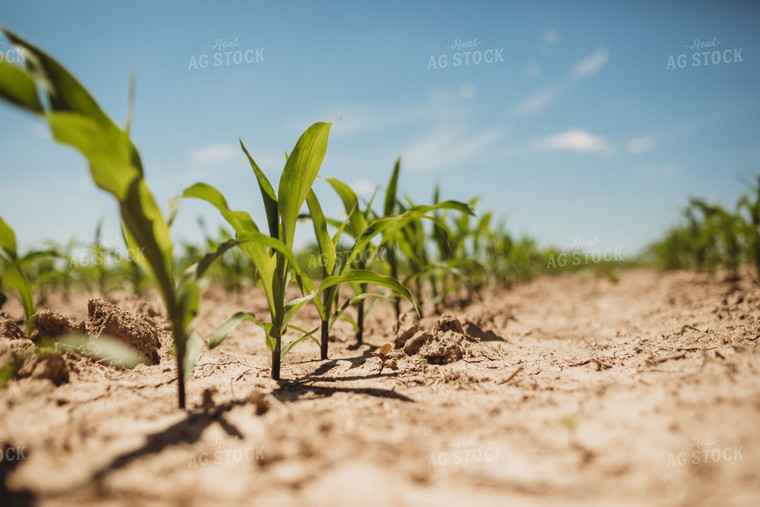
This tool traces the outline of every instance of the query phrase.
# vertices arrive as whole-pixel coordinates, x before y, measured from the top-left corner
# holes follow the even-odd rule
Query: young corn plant
[[[357,195],[347,184],[337,178],[326,178],[328,182],[341,199],[347,216],[346,222],[339,224],[339,232],[347,228],[348,234],[357,240],[368,232],[375,233],[380,232],[376,226],[370,227],[370,223],[373,219],[372,206],[374,196],[362,209]],[[355,269],[363,270],[367,268],[369,262],[377,256],[377,249],[370,241],[361,242],[362,248],[351,247],[350,254],[341,256],[344,266],[350,265]],[[355,303],[357,315],[356,320],[351,323],[355,326],[357,343],[363,343],[365,311],[369,311],[365,306],[365,298],[361,296],[367,293],[367,284],[359,283],[354,285],[354,291],[356,295]],[[391,278],[396,279],[399,278],[391,273]],[[324,250],[321,244],[319,250]]]
[[[432,298],[430,302],[437,302],[439,298],[435,278],[440,273],[450,273],[461,274],[455,267],[449,244],[450,236],[441,218],[440,211],[446,212],[450,210],[460,212],[463,217],[475,216],[471,205],[456,201],[440,201],[437,186],[435,192],[433,205],[415,205],[408,197],[405,204],[399,201],[397,194],[401,158],[396,161],[385,195],[384,212],[386,216],[401,213],[416,212],[416,216],[412,216],[404,222],[402,227],[386,231],[383,236],[383,245],[386,249],[388,262],[392,276],[399,277],[400,261],[402,257],[407,262],[408,274],[402,281],[406,286],[414,282],[418,301],[423,301],[423,279],[430,279]],[[444,254],[436,261],[430,252],[430,246],[423,220],[432,222],[434,240]],[[400,302],[396,299],[394,306],[397,322],[400,316]]]
[[[237,312],[221,325],[209,338],[209,349],[218,346],[237,325],[245,320],[254,322],[266,331],[267,345],[272,354],[272,379],[280,380],[281,360],[294,345],[307,338],[312,338],[321,348],[322,356],[326,358],[326,347],[312,335],[318,330],[307,331],[289,323],[302,304],[313,300],[322,319],[323,328],[331,315],[318,298],[321,293],[328,291],[323,301],[331,303],[334,299],[329,290],[342,284],[360,281],[385,285],[402,294],[408,295],[408,291],[398,283],[365,270],[348,272],[335,270],[333,263],[324,271],[326,275],[317,289],[300,268],[293,252],[293,244],[296,224],[303,204],[308,199],[320,247],[329,254],[331,245],[334,254],[335,244],[323,227],[325,221],[311,188],[318,174],[326,152],[330,123],[318,122],[309,127],[300,137],[285,163],[276,192],[241,140],[241,147],[248,159],[258,183],[266,212],[269,235],[262,234],[248,212],[230,210],[224,197],[216,188],[204,183],[197,183],[184,191],[183,197],[201,199],[213,205],[234,230],[238,238],[245,236],[254,239],[239,246],[256,267],[257,284],[266,294],[271,321],[263,322],[251,312]],[[304,296],[287,302],[286,290],[294,275]],[[301,337],[282,347],[282,337],[289,327],[303,333]]]
[[[203,343],[198,333],[187,328],[198,311],[203,274],[216,257],[236,243],[230,243],[209,254],[181,274],[176,273],[169,227],[176,209],[175,201],[168,220],[164,218],[146,182],[139,153],[129,137],[134,89],[131,85],[126,128],[119,128],[103,111],[88,91],[59,63],[43,51],[3,27],[6,37],[24,52],[26,63],[24,68],[0,61],[0,98],[37,116],[47,123],[55,140],[80,152],[88,162],[91,176],[95,184],[115,198],[119,206],[125,240],[136,261],[151,275],[166,308],[176,351],[179,407],[185,409],[185,381],[190,375]]]
[[[328,182],[339,196],[344,206],[348,224],[344,226],[347,233],[356,239],[356,244],[349,258],[353,264],[354,269],[363,270],[367,267],[367,262],[371,259],[376,259],[381,248],[386,250],[390,267],[390,279],[399,280],[398,260],[396,253],[396,239],[409,224],[419,222],[423,219],[435,221],[430,212],[441,209],[452,209],[472,213],[471,209],[465,204],[455,201],[446,201],[431,205],[411,206],[407,207],[397,206],[396,198],[401,159],[397,158],[386,192],[386,197],[382,216],[377,216],[372,209],[373,199],[361,210],[358,197],[347,184],[334,178],[327,178]],[[364,322],[367,310],[364,305],[367,297],[367,286],[360,283],[356,291],[358,300],[355,302],[357,309],[356,327],[358,344],[363,342]],[[376,247],[368,241],[377,234],[382,234],[380,245]],[[397,296],[393,301],[399,315],[400,311],[400,301]],[[419,311],[416,298],[405,298],[413,300],[415,311]],[[402,282],[403,286],[407,287],[406,283]]]
[[[703,214],[706,221],[709,221],[717,232],[721,241],[721,259],[729,272],[729,280],[734,281],[739,279],[738,271],[739,267],[741,254],[740,239],[740,231],[742,227],[741,218],[737,215],[733,215],[718,205],[710,205],[700,200],[692,199],[691,205],[699,209]]]
[[[36,307],[34,299],[32,286],[23,267],[24,263],[34,252],[23,257],[18,256],[15,232],[0,216],[0,289],[7,291],[17,296],[24,309],[25,317],[25,335],[28,339],[34,327],[34,316]]]
[[[756,269],[757,282],[760,283],[760,174],[757,185],[752,188],[750,192],[743,195],[740,199],[738,206],[739,210],[746,209],[749,216],[744,224],[743,233],[750,251],[748,253]]]
[[[353,304],[362,304],[360,315],[363,316],[364,302],[369,297],[385,297],[380,294],[367,292],[367,286],[371,284],[389,289],[398,296],[410,300],[417,311],[416,302],[407,288],[392,277],[379,274],[364,268],[372,238],[384,230],[397,226],[409,217],[389,217],[374,220],[367,225],[358,236],[352,248],[347,252],[340,252],[339,243],[342,232],[355,213],[356,203],[352,205],[354,212],[349,214],[332,238],[328,232],[326,219],[315,194],[312,190],[306,198],[322,258],[322,284],[331,277],[337,277],[355,286],[355,295],[336,310],[340,285],[334,285],[324,289],[322,301],[315,300],[315,304],[321,319],[321,337],[320,341],[321,359],[327,359],[328,351],[329,331],[338,318]],[[333,187],[344,185],[340,180],[330,179]],[[361,263],[359,268],[352,267],[352,258]],[[341,191],[348,196],[345,186]],[[357,332],[363,333],[363,325]]]

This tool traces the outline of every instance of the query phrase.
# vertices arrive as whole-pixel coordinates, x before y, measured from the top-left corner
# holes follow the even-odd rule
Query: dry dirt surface
[[[188,411],[178,411],[174,362],[159,303],[116,294],[113,299],[125,318],[88,317],[88,295],[50,301],[49,309],[68,317],[73,328],[103,331],[121,318],[137,331],[155,330],[143,353],[155,363],[126,371],[67,353],[62,364],[32,363],[29,346],[10,322],[0,325],[8,337],[0,339],[0,359],[17,355],[30,362],[25,375],[0,392],[0,505],[417,505],[760,505],[760,288],[748,278],[736,284],[705,275],[634,270],[622,272],[617,285],[603,279],[582,280],[567,274],[484,295],[484,302],[449,308],[444,316],[405,317],[396,339],[390,305],[381,302],[368,316],[366,343],[357,347],[349,324],[341,322],[334,329],[329,361],[319,361],[317,345],[303,341],[284,359],[281,382],[272,381],[262,330],[244,323],[219,348],[203,352],[187,385]],[[249,310],[265,316],[265,300],[255,290],[236,296],[213,289],[206,293],[194,327],[205,336],[234,311]],[[388,342],[396,345],[380,374],[380,359],[371,354]],[[303,313],[297,324],[316,326],[315,314]],[[12,321],[22,317],[19,306],[5,305]],[[47,372],[64,367],[67,378]]]

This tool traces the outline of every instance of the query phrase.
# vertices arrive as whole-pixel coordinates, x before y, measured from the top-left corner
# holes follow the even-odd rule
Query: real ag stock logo
[[[0,41],[0,63],[6,62],[11,63],[24,63],[25,61],[23,48],[17,49],[12,47],[9,49],[5,49],[5,42]]]
[[[237,36],[232,40],[217,39],[205,46],[214,52],[197,55],[191,55],[188,70],[204,69],[210,66],[217,67],[246,64],[260,63],[265,61],[263,53],[265,48],[243,49],[244,48],[236,49],[244,44]]]
[[[503,55],[504,48],[497,48],[477,49],[484,43],[476,38],[466,41],[460,39],[456,39],[451,43],[444,46],[451,51],[448,53],[443,53],[439,55],[430,55],[428,63],[427,70],[445,69],[449,66],[455,67],[485,64],[500,63],[504,62]]]
[[[666,70],[682,69],[688,66],[695,67],[743,62],[742,53],[743,48],[719,48],[722,43],[715,37],[711,40],[694,39],[683,47],[693,51],[689,56],[685,53],[669,56],[667,61]]]

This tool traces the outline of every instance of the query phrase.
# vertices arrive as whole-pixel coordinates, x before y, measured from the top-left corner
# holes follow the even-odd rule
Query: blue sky
[[[383,1],[132,2],[27,0],[0,4],[0,23],[51,53],[77,76],[118,123],[124,123],[129,75],[134,70],[137,88],[132,136],[141,152],[149,183],[161,204],[196,181],[210,182],[224,192],[233,208],[250,210],[261,225],[265,222],[254,177],[236,141],[240,136],[261,167],[276,182],[288,151],[311,122],[335,120],[321,175],[342,178],[365,196],[386,183],[396,157],[402,155],[401,190],[417,201],[430,201],[435,181],[440,182],[443,197],[464,200],[481,195],[480,210],[492,209],[506,218],[511,232],[530,234],[543,246],[595,239],[598,247],[622,247],[624,255],[632,255],[673,223],[690,195],[732,205],[746,187],[742,180],[760,172],[760,30],[760,2],[653,2]],[[97,220],[106,217],[106,240],[118,237],[118,213],[110,197],[93,187],[83,160],[76,152],[52,142],[40,122],[0,103],[0,215],[16,229],[22,245],[32,246],[49,237],[62,242],[75,234],[81,241],[91,240]],[[177,239],[200,240],[195,218],[202,215],[212,228],[221,222],[206,203],[186,201],[174,226]],[[342,209],[327,184],[316,183],[326,212],[338,215]],[[465,65],[464,51],[479,52],[480,64]],[[669,57],[683,54],[684,67],[668,69]],[[715,47],[691,48],[697,39]],[[4,40],[0,49],[6,57],[12,47]],[[720,63],[712,64],[712,52],[718,51]],[[201,69],[201,55],[207,55],[208,65]],[[304,223],[301,240],[311,231]]]

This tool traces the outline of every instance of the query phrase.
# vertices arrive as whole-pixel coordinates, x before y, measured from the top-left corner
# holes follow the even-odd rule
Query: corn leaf
[[[184,379],[187,381],[192,375],[194,366],[202,351],[204,343],[199,334],[193,330],[189,330],[187,333],[185,343],[185,352],[183,356],[184,372]]]
[[[8,252],[9,256],[13,259],[17,258],[17,248],[15,234],[12,228],[0,217],[0,247]]]
[[[387,189],[386,189],[384,209],[384,216],[389,216],[393,214],[396,206],[396,198],[398,181],[400,169],[401,158],[399,157],[396,162]]]
[[[139,364],[147,364],[146,359],[133,348],[127,345],[123,342],[107,336],[101,336],[97,338],[92,338],[88,336],[75,334],[61,337],[53,341],[48,341],[41,345],[41,349],[59,347],[66,351],[74,351],[105,362],[114,365],[129,369],[133,368]]]
[[[344,182],[336,178],[325,178],[342,200],[346,214],[349,218],[349,222],[351,226],[351,232],[354,237],[358,237],[367,227],[367,222],[363,214],[358,212],[359,207],[358,198],[353,190]]]
[[[264,204],[269,228],[270,236],[274,238],[279,238],[279,215],[278,202],[274,192],[273,188],[263,172],[256,163],[249,153],[241,140],[239,140],[241,147],[248,159],[257,179]]]
[[[287,159],[280,181],[278,189],[278,198],[279,210],[282,221],[282,234],[280,238],[288,248],[292,248],[296,224],[300,210],[317,176],[326,152],[331,123],[318,122],[309,127],[301,136]]]
[[[42,114],[44,111],[38,95],[36,87],[32,79],[21,69],[14,65],[4,62],[0,62],[0,98],[36,114]]]
[[[289,327],[304,334],[299,338],[288,343],[281,348],[281,353],[280,355],[281,359],[285,357],[288,352],[297,344],[307,338],[311,338],[319,347],[320,343],[319,340],[312,335],[320,329],[319,327],[315,328],[311,331],[307,331],[299,327],[290,325]]]
[[[268,337],[271,325],[261,321],[251,312],[241,312],[236,313],[231,316],[215,330],[209,338],[208,348],[212,349],[220,345],[233,330],[241,323],[245,321],[251,321],[260,327],[264,329]]]

